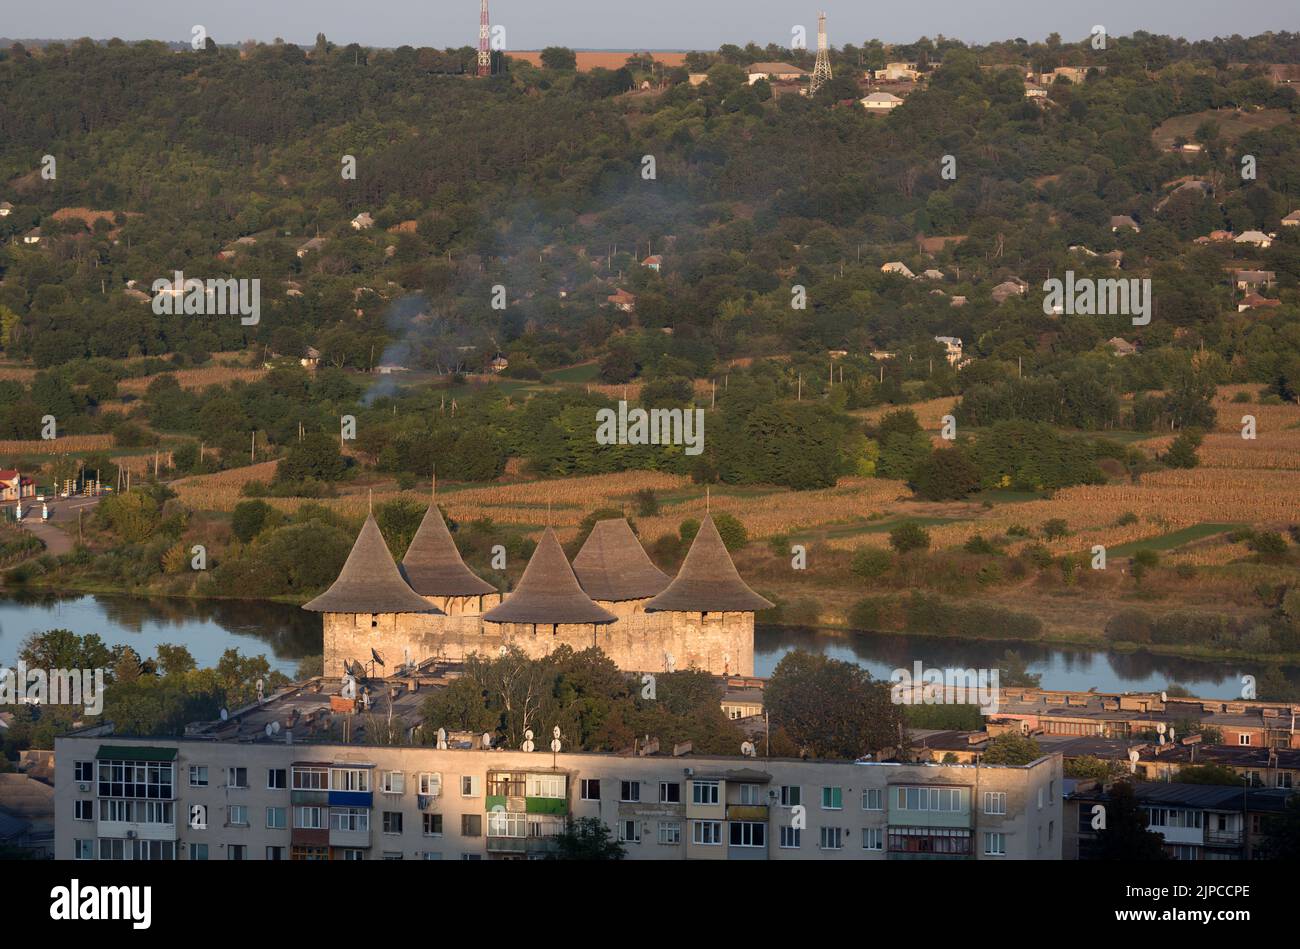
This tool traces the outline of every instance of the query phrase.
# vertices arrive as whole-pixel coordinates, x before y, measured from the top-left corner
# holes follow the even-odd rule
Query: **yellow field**
[[[246,368],[217,366],[195,369],[183,369],[167,373],[175,376],[182,389],[198,389],[217,384],[228,384],[236,380],[248,382],[259,381],[268,371],[260,368]],[[118,386],[120,392],[139,394],[144,392],[157,375],[122,380]]]
[[[96,451],[113,447],[113,437],[107,433],[100,435],[83,435],[60,437],[50,440],[39,439],[29,440],[0,440],[0,455],[6,456],[17,455],[57,454],[73,452]]]
[[[959,398],[955,397],[943,397],[906,406],[884,405],[861,411],[852,413],[873,423],[878,422],[884,415],[902,408],[909,408],[915,413],[921,427],[928,430],[941,428],[943,415],[951,414]]]

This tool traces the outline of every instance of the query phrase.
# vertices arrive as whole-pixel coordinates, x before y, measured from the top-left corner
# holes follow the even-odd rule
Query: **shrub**
[[[1148,613],[1138,609],[1126,609],[1112,616],[1106,624],[1105,633],[1107,639],[1114,642],[1147,643],[1151,641],[1153,622]]]
[[[889,536],[889,543],[892,548],[901,554],[916,550],[929,549],[931,541],[929,533],[920,525],[915,522],[908,521],[891,530]]]
[[[1063,518],[1053,518],[1043,523],[1041,530],[1042,534],[1046,539],[1051,540],[1062,538],[1069,534],[1068,524]]]
[[[893,559],[889,552],[880,548],[864,546],[856,549],[853,554],[850,569],[853,574],[864,579],[875,579],[884,575],[892,567]]]
[[[913,480],[913,487],[920,497],[934,501],[962,499],[980,487],[980,471],[961,448],[955,447],[945,449],[936,449],[917,467]]]

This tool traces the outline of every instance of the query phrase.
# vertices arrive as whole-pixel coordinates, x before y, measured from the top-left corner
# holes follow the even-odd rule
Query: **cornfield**
[[[236,381],[255,382],[264,377],[268,371],[260,368],[246,368],[217,366],[194,369],[177,370],[168,374],[175,376],[182,389],[199,389],[214,385],[224,385]],[[157,375],[121,380],[118,385],[119,392],[137,394],[142,394]]]
[[[85,452],[105,450],[113,447],[113,437],[107,433],[98,435],[85,435],[63,436],[49,440],[40,439],[28,440],[8,440],[0,441],[0,455],[12,456]]]

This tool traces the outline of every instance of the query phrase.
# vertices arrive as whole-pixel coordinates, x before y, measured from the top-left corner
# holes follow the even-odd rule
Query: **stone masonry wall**
[[[472,654],[495,655],[502,644],[514,644],[531,657],[545,656],[564,643],[578,651],[598,645],[620,668],[629,671],[666,671],[671,663],[674,669],[700,668],[712,673],[748,676],[754,674],[753,613],[651,613],[618,611],[621,619],[609,625],[545,625],[485,623],[476,613],[447,616],[423,614],[323,614],[324,675],[341,676],[345,658],[369,663],[372,647],[384,660],[389,673],[404,661],[408,650],[412,662],[435,658],[459,660]]]

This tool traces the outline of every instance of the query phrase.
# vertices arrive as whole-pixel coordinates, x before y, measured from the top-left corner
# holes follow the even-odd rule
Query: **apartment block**
[[[1061,859],[1063,784],[1060,755],[1047,755],[1025,766],[938,765],[735,757],[607,754],[293,742],[290,734],[220,741],[201,738],[137,739],[86,732],[56,740],[56,854],[63,859],[283,860],[288,859],[533,859],[547,857],[570,819],[599,818],[625,845],[628,859],[692,860],[881,859]]]

